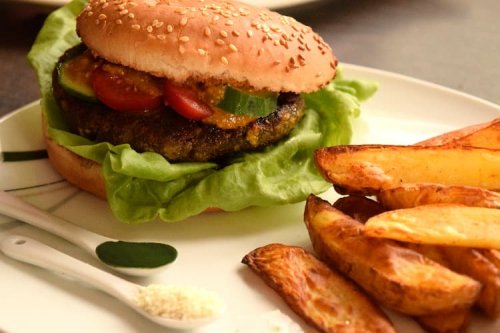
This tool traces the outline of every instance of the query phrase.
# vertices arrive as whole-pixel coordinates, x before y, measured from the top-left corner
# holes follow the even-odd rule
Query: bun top
[[[328,45],[310,28],[289,17],[271,11],[235,1],[205,0],[91,0],[77,19],[77,31],[82,40],[94,53],[108,61],[181,82],[187,80],[227,82],[235,86],[266,90],[298,93],[315,91],[334,78],[337,61]]]

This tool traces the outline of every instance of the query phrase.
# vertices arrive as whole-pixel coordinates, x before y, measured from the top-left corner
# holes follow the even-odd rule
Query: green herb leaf
[[[100,244],[96,249],[97,256],[105,263],[112,266],[134,268],[154,268],[163,266],[173,262],[177,257],[177,250],[172,246],[160,243],[142,243],[119,241],[115,242],[109,241]]]

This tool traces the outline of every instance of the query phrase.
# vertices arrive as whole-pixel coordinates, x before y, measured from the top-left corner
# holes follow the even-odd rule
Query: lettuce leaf
[[[303,95],[307,109],[304,118],[286,139],[261,151],[243,154],[234,157],[224,166],[213,163],[170,163],[156,153],[138,153],[126,144],[115,146],[108,143],[96,143],[69,132],[51,90],[52,71],[58,58],[69,48],[80,42],[75,31],[75,19],[85,5],[86,0],[75,0],[52,13],[47,19],[28,55],[28,59],[37,73],[42,98],[41,107],[48,124],[48,132],[52,139],[77,154],[102,164],[110,208],[119,220],[128,223],[141,223],[157,218],[169,222],[179,221],[198,214],[209,208],[218,208],[228,211],[240,210],[246,207],[280,205],[302,201],[311,193],[322,193],[331,186],[324,181],[315,168],[312,156],[315,149],[322,146],[350,143],[352,133],[350,120],[360,114],[360,102],[373,94],[378,87],[375,82],[356,80],[345,80],[340,76],[318,92]]]

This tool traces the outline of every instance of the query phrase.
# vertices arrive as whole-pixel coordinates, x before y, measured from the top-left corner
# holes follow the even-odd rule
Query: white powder
[[[193,319],[200,319],[210,317],[219,314],[224,307],[222,300],[215,294],[205,290],[191,287],[187,287],[171,286],[159,284],[153,284],[146,287],[141,288],[136,299],[137,304],[144,310],[152,315],[184,320]]]

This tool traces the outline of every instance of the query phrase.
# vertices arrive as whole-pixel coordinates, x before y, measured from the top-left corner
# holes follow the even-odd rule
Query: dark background
[[[299,6],[279,9],[279,11],[313,27],[331,45],[340,61],[396,72],[432,82],[468,93],[500,105],[500,1],[496,0],[346,0],[321,0]],[[25,58],[46,16],[54,7],[14,0],[0,0],[0,116],[39,98],[36,77]]]

